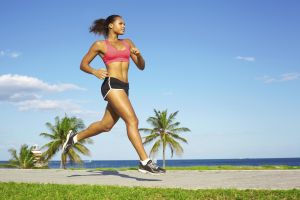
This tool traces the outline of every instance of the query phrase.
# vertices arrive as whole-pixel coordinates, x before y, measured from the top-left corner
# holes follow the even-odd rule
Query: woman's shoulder
[[[97,40],[92,43],[92,47],[96,49],[102,49],[104,46],[105,41],[103,40]]]
[[[123,38],[125,39],[121,39],[127,42],[132,42],[132,40],[128,38]]]
[[[133,46],[133,44],[132,40],[128,38],[124,38],[123,41],[127,42],[130,46]]]
[[[97,40],[93,42],[92,43],[90,47],[91,52],[92,51],[99,52],[104,52],[105,50],[105,49],[104,45],[102,41]]]
[[[101,45],[105,44],[105,40],[97,40],[93,43],[97,45]]]

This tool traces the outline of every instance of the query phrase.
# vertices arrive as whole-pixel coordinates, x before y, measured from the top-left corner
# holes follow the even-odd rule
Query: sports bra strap
[[[125,45],[125,49],[127,47],[129,49],[130,49],[130,45],[123,39],[121,39],[121,42]],[[106,45],[114,48],[115,50],[115,47],[114,47],[109,43],[107,39],[105,39],[105,41]]]
[[[130,48],[130,46],[124,39],[120,40],[122,41],[124,45],[128,48]]]

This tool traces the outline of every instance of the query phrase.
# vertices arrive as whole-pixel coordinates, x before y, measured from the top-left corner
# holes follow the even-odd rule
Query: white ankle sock
[[[142,165],[144,165],[145,166],[150,159],[148,158],[145,160],[141,161]]]
[[[76,134],[73,138],[74,145],[76,142],[77,144],[77,136]]]

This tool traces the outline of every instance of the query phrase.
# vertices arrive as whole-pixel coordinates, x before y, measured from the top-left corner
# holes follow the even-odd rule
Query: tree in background
[[[183,126],[179,128],[180,122],[175,122],[175,117],[179,111],[172,113],[168,116],[167,114],[167,110],[161,112],[154,109],[155,117],[150,117],[146,120],[153,128],[140,128],[139,131],[143,131],[149,134],[148,136],[144,137],[144,141],[143,144],[148,144],[156,140],[150,152],[150,156],[155,156],[161,147],[163,151],[163,166],[165,169],[165,153],[167,145],[171,151],[171,157],[173,157],[174,151],[176,155],[182,155],[183,149],[179,142],[187,143],[187,140],[185,138],[178,136],[182,132],[188,132],[191,130]]]
[[[12,157],[9,161],[10,166],[18,168],[26,169],[35,168],[35,158],[33,153],[32,152],[32,146],[30,149],[29,146],[27,144],[23,144],[20,149],[19,154],[18,154],[16,149],[12,148],[8,150],[10,153]]]
[[[83,122],[80,118],[72,117],[69,118],[66,114],[61,120],[58,116],[55,119],[54,125],[47,121],[46,125],[50,132],[48,133],[44,132],[39,134],[51,141],[43,146],[42,145],[42,149],[47,148],[47,150],[43,154],[46,160],[50,160],[55,154],[62,150],[63,145],[66,140],[67,134],[71,130],[78,132],[86,127]],[[90,151],[84,144],[92,144],[94,140],[87,138],[77,142],[76,144],[71,147],[67,154],[61,153],[61,163],[60,168],[66,168],[67,157],[71,163],[74,162],[81,164],[83,163],[78,153],[85,155],[90,155]]]

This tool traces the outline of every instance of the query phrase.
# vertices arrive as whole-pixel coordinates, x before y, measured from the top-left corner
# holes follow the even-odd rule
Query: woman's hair
[[[101,18],[94,21],[92,25],[89,29],[89,32],[93,32],[95,34],[104,35],[105,39],[108,35],[109,30],[108,26],[109,24],[114,22],[115,21],[117,17],[122,17],[119,15],[111,15],[105,19]]]

